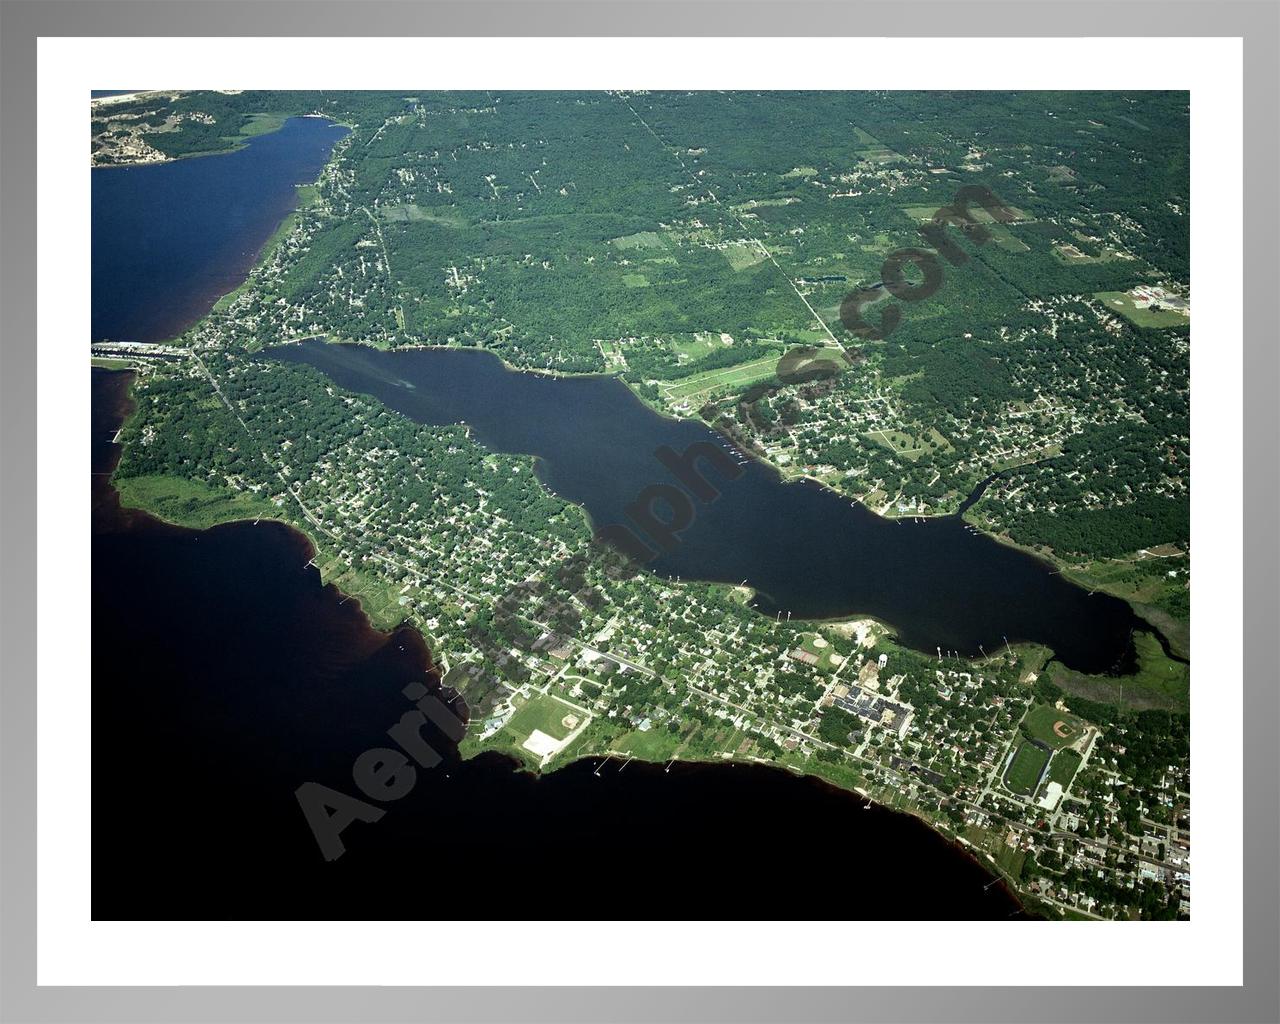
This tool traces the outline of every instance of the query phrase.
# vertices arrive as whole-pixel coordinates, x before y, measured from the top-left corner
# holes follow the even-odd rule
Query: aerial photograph
[[[503,921],[508,943],[539,942],[538,921],[592,921],[603,944],[629,921],[1190,920],[1190,94],[1160,91],[200,91],[94,90],[89,105],[92,212],[92,905],[94,920],[420,920],[447,922]]]

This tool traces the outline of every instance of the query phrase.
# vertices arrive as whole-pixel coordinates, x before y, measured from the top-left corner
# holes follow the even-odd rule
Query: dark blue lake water
[[[308,540],[278,522],[238,522],[207,531],[184,530],[120,508],[109,478],[121,450],[111,442],[128,410],[127,373],[93,370],[93,915],[94,919],[370,919],[375,920],[640,919],[1004,919],[1021,913],[1018,902],[979,862],[917,821],[811,779],[758,765],[651,765],[592,759],[534,778],[495,754],[463,762],[449,739],[429,726],[429,741],[445,759],[436,769],[419,771],[414,789],[375,823],[356,822],[342,834],[348,852],[334,863],[323,860],[293,794],[306,781],[351,791],[352,761],[371,746],[387,743],[386,730],[410,707],[401,690],[412,681],[431,682],[431,659],[419,634],[408,626],[388,635],[371,629],[358,604],[321,582]],[[609,894],[603,901],[568,898],[557,885],[507,885],[514,862],[526,878],[572,877],[576,891]],[[121,814],[121,795],[140,793],[156,813]],[[805,888],[816,864],[834,865],[830,878]],[[741,855],[725,855],[731,839]]]
[[[586,508],[597,530],[623,528],[654,552],[646,566],[663,576],[751,585],[757,592],[756,606],[763,614],[815,619],[871,615],[892,625],[902,641],[923,651],[980,656],[1021,640],[1046,644],[1069,667],[1090,673],[1133,670],[1132,632],[1144,626],[1125,601],[1073,585],[1044,561],[977,533],[957,516],[915,520],[888,520],[814,482],[784,482],[773,468],[739,454],[723,437],[699,421],[666,418],[645,407],[620,380],[609,377],[562,378],[507,370],[493,354],[472,350],[418,350],[395,352],[317,341],[274,348],[272,357],[312,365],[347,389],[370,394],[420,423],[442,424],[466,421],[482,444],[497,451],[538,456],[538,476],[557,494]],[[677,454],[700,453],[689,471],[677,472],[657,454],[663,448]]]
[[[173,338],[207,313],[219,297],[239,286],[267,239],[296,202],[296,185],[314,181],[345,129],[319,118],[293,118],[275,133],[254,137],[239,151],[148,166],[99,168],[92,171],[92,340],[158,342]]]

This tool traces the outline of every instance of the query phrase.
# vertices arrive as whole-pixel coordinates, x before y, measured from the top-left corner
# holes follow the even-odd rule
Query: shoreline
[[[233,137],[224,135],[225,145],[213,149],[193,151],[171,155],[157,149],[159,157],[154,159],[134,159],[103,163],[98,162],[98,154],[91,149],[91,170],[104,170],[149,167],[191,159],[227,155],[245,149],[254,139],[277,133],[290,119],[320,119],[330,122],[330,126],[345,128],[348,132],[353,131],[356,126],[322,113],[282,114],[271,112],[252,116],[278,119],[278,123],[261,131],[245,131],[245,127],[251,127],[254,123],[252,119]],[[112,101],[136,100],[151,96],[164,97],[172,101],[182,96],[181,92],[161,90],[95,98],[91,100],[91,120],[95,117],[110,117],[97,109]],[[143,134],[160,134],[152,131]]]
[[[199,523],[168,517],[156,507],[142,504],[126,504],[116,477],[119,461],[118,454],[103,484],[114,496],[121,511],[144,515],[168,528],[197,533],[228,527],[254,526],[261,522],[275,523],[291,531],[300,538],[308,552],[308,561],[313,562],[323,553],[309,532],[283,514],[282,508],[277,507],[272,514],[264,514],[251,518],[238,515],[208,523]],[[138,411],[138,405],[133,396],[133,389],[138,377],[138,371],[132,367],[115,367],[97,366],[104,372],[112,374],[125,374],[130,378],[124,388],[123,398],[128,410],[120,420],[113,443],[113,448],[123,451],[123,442],[118,439]],[[323,571],[316,564],[323,586],[333,585],[348,600],[354,602],[373,630],[389,636],[406,624],[411,625],[407,616],[392,624],[382,624],[375,620],[359,595],[349,594],[324,577]]]
[[[993,862],[984,862],[972,846],[934,826],[927,817],[885,804],[858,787],[841,786],[817,772],[763,758],[714,760],[676,757],[670,761],[697,768],[722,768],[734,764],[750,765],[804,779],[849,799],[861,801],[900,819],[910,819],[983,870],[985,874],[1004,888],[1008,896],[1029,916],[1037,916],[1024,895]],[[307,556],[309,565],[321,553],[314,540],[306,531],[284,518],[231,519],[208,526],[196,526],[167,519],[153,510],[125,504],[121,500],[120,511],[143,515],[167,528],[194,534],[236,529],[265,521],[280,525],[301,543],[301,554]],[[508,752],[493,749],[481,748],[465,754],[459,748],[458,759],[464,763],[486,755],[499,758],[514,771],[539,779],[594,758],[608,758],[608,754],[594,751],[580,753],[544,770]],[[355,611],[364,621],[365,627],[388,641],[401,629],[411,629],[418,634],[429,653],[432,670],[438,672],[440,667],[420,628],[407,617],[395,626],[383,626],[373,620],[359,597],[322,578],[321,586],[332,587],[342,598],[355,604]],[[634,759],[656,770],[665,762],[635,755]],[[106,483],[119,498],[113,471]],[[128,397],[133,409],[128,415],[133,415],[137,405]],[[133,374],[133,370],[114,371]],[[133,386],[131,381],[126,396]]]
[[[998,881],[1018,905],[1030,916],[1037,916],[1035,908],[1028,901],[1034,899],[1032,894],[1023,892],[987,853],[975,847],[958,834],[949,834],[924,815],[888,804],[859,786],[841,785],[810,767],[760,758],[710,760],[702,758],[672,757],[670,761],[692,766],[719,767],[736,764],[756,766],[811,780],[845,796],[861,800],[881,810],[916,822],[952,848],[977,864],[994,882]],[[319,574],[322,587],[331,587],[347,601],[351,601],[369,629],[388,639],[401,629],[412,629],[422,640],[428,651],[433,650],[422,628],[405,615],[395,624],[383,624],[375,620],[360,596],[344,590],[330,578],[326,580],[317,560],[323,551],[304,527],[280,515],[252,519],[236,517],[202,526],[170,519],[151,508],[123,504],[117,485],[114,466],[105,483],[117,497],[121,511],[144,515],[168,528],[197,534],[216,530],[241,528],[265,521],[277,524],[301,541],[302,549]],[[545,770],[508,751],[483,747],[463,753],[464,737],[458,748],[459,759],[464,762],[488,755],[499,757],[513,765],[512,770],[541,778],[593,758],[610,758],[610,752],[580,752]],[[138,411],[132,396],[132,387],[137,378],[136,370],[104,370],[131,375],[125,394],[131,409],[121,423],[121,430]],[[658,767],[669,759],[653,760],[642,755],[627,755],[643,764]],[[442,667],[431,653],[432,667],[438,670]],[[880,621],[873,616],[861,615],[852,618]],[[821,620],[830,624],[851,620]],[[963,659],[974,664],[980,663],[978,659]],[[114,441],[115,447],[122,448],[121,442]]]
[[[279,342],[280,346],[299,345],[309,341],[319,341],[324,344],[356,345],[378,351],[473,351],[497,360],[505,371],[513,373],[536,373],[540,371],[513,367],[494,351],[468,346],[422,344],[387,350],[367,342],[346,340],[331,340],[328,335],[312,335],[291,341]],[[941,520],[954,519],[973,528],[993,542],[1018,551],[1038,562],[1053,575],[1061,575],[1075,586],[1085,590],[1087,585],[1067,574],[1069,566],[1063,566],[1040,552],[1012,542],[981,528],[958,512],[928,517]],[[1184,658],[1174,651],[1175,642],[1157,625],[1141,612],[1130,598],[1100,587],[1094,589],[1125,603],[1138,624],[1138,631],[1148,632],[1156,638],[1166,655],[1172,659],[1189,665],[1189,658]],[[897,642],[900,635],[898,627],[870,612],[856,611],[826,618],[802,618],[791,620],[796,625],[807,626],[815,630],[856,620],[872,620]],[[824,488],[840,498],[846,497],[823,482],[806,477],[788,478],[770,463],[759,458],[749,451],[746,456],[773,473],[785,484],[809,484]],[[561,497],[544,482],[540,471],[543,460],[537,456],[517,456],[513,457],[530,459],[535,479],[550,495]],[[976,653],[955,656],[964,663],[974,665],[986,664],[1000,655],[996,653]],[[734,589],[739,585],[730,580],[699,579],[686,581],[707,586]],[[584,506],[562,499],[577,509],[590,533],[594,536],[597,530],[589,512]],[[571,374],[548,372],[541,375],[564,378],[618,378],[612,374]],[[1016,639],[1005,641],[1007,647],[1014,651],[1043,646],[1034,641]],[[460,425],[471,442],[489,452],[475,437],[471,425],[464,423]],[[998,472],[979,482],[971,496],[979,495]],[[651,414],[675,422],[683,421],[645,405]],[[293,526],[297,525],[277,515],[261,516]],[[1135,659],[1134,671],[1114,676],[1124,679],[1139,673]],[[747,605],[758,614],[768,618],[748,600]],[[205,528],[189,523],[173,523],[190,528]],[[895,517],[879,516],[886,522],[896,522]],[[917,650],[921,654],[930,655],[929,650]],[[658,576],[669,582],[675,582],[670,577]],[[863,505],[864,509],[874,515],[875,511]],[[243,521],[237,518],[225,522]]]
[[[651,415],[676,423],[695,421],[718,434],[784,485],[809,485],[818,487],[843,500],[852,500],[881,521],[900,525],[913,519],[942,522],[954,520],[992,542],[1030,558],[1050,575],[1058,575],[1077,588],[1105,594],[1124,603],[1136,621],[1157,637],[1167,653],[1174,642],[1158,625],[1143,615],[1131,597],[1067,574],[1076,568],[1040,551],[1018,544],[965,516],[994,480],[1018,467],[1003,467],[978,480],[956,512],[897,516],[883,516],[856,498],[851,499],[824,481],[805,475],[790,475],[754,451],[742,447],[699,417],[685,419],[655,408],[638,395],[630,383],[615,373],[579,373],[513,366],[498,353],[478,346],[421,343],[390,347],[379,346],[366,341],[336,338],[326,334],[317,334],[277,343],[282,346],[318,341],[324,344],[359,346],[373,351],[391,354],[419,351],[462,351],[480,353],[497,361],[506,373],[531,374],[561,379],[611,379],[619,381]],[[829,618],[797,619],[793,621],[820,624],[846,621],[853,618],[872,618],[896,634],[897,628],[869,613],[856,612]],[[734,586],[734,580],[699,579],[700,584]],[[533,457],[537,477],[550,494],[556,494],[545,483],[537,470],[540,459]],[[596,527],[585,508],[578,506],[593,533]],[[1012,646],[1035,645],[1033,641],[1005,641]],[[975,654],[964,659],[975,664],[983,660],[983,655]],[[468,436],[474,440],[469,424],[463,424]]]
[[[289,199],[277,223],[255,248],[236,259],[230,273],[226,274],[222,282],[202,291],[197,300],[193,299],[185,312],[174,320],[180,325],[166,330],[165,336],[141,344],[190,348],[190,334],[214,314],[223,311],[250,282],[257,267],[282,242],[304,208],[303,198],[309,194],[304,190],[316,188],[334,159],[334,155],[350,133],[349,127],[326,117],[332,127],[344,127],[347,133],[336,140],[328,156],[313,180],[293,183]],[[144,167],[216,155],[224,155],[247,148],[256,138],[263,138],[283,128],[290,119],[286,119],[273,131],[246,138],[232,150],[216,153],[188,154],[160,162],[95,166],[90,171],[103,171],[133,167]],[[121,339],[91,339],[91,343],[110,343]]]
[[[652,760],[642,755],[625,755],[629,759],[653,769],[677,764],[695,769],[722,769],[728,766],[742,765],[785,774],[823,788],[845,799],[862,802],[859,809],[873,808],[879,812],[926,829],[932,837],[943,842],[951,851],[977,866],[989,877],[991,885],[998,884],[1028,918],[1045,919],[1036,904],[1040,901],[1032,894],[1024,891],[1005,873],[988,853],[979,849],[957,834],[950,834],[939,828],[928,818],[918,813],[893,806],[875,798],[862,788],[841,786],[815,771],[807,771],[793,765],[759,758],[710,760],[702,758],[673,757],[668,760]],[[479,749],[461,757],[464,763],[488,756],[510,764],[513,770],[539,780],[576,765],[598,758],[602,766],[611,758],[622,759],[624,755],[596,752],[580,753],[546,770],[530,764],[510,752],[493,749]]]
[[[284,345],[320,339],[326,344],[362,345],[378,351],[472,350],[489,354],[509,373],[526,373],[561,379],[590,378],[617,378],[636,400],[653,414],[675,422],[696,421],[724,437],[750,459],[775,474],[782,483],[810,482],[844,500],[852,500],[885,522],[899,523],[914,520],[957,520],[993,542],[1025,554],[1079,588],[1106,594],[1125,603],[1135,618],[1158,638],[1167,655],[1189,664],[1189,650],[1180,638],[1183,632],[1189,633],[1189,621],[1155,607],[1157,615],[1144,614],[1143,604],[1148,610],[1156,606],[1136,599],[1106,583],[1090,580],[1080,567],[1061,558],[1051,550],[1046,551],[1015,542],[1003,532],[996,532],[975,517],[970,517],[990,484],[1007,472],[1048,459],[1002,466],[978,481],[955,511],[896,515],[879,513],[856,496],[846,495],[831,484],[804,471],[789,471],[749,447],[743,447],[700,417],[681,417],[646,400],[632,383],[615,371],[581,372],[516,366],[492,349],[476,346],[419,342],[387,346],[322,334],[275,342]],[[218,296],[209,308],[170,340],[180,340],[211,315],[226,308],[251,281],[255,267],[279,244],[302,210],[302,189],[314,186],[342,156],[341,138],[327,159],[315,181],[295,186],[293,204],[248,262],[244,277],[236,286]],[[323,114],[311,113],[296,116],[319,118],[348,131],[347,139],[354,127]],[[127,93],[133,98],[149,95],[181,95],[177,90]],[[1170,631],[1155,620],[1163,615],[1170,619]],[[95,102],[124,100],[125,96],[99,97]],[[585,507],[581,510],[590,530],[595,531]],[[816,622],[843,621],[843,618],[804,620]],[[707,583],[729,585],[729,581],[706,580]],[[534,472],[541,479],[535,457]]]
[[[1022,545],[969,516],[991,483],[1020,466],[1001,466],[977,482],[954,512],[907,515],[882,515],[856,497],[845,494],[832,485],[805,472],[791,474],[751,448],[741,446],[698,416],[688,417],[719,433],[742,451],[745,456],[776,475],[784,483],[811,483],[844,500],[852,500],[885,522],[900,523],[914,519],[937,520],[956,519],[993,542],[1025,554],[1079,588],[1104,593],[1125,603],[1134,617],[1158,637],[1163,648],[1172,655],[1174,648],[1182,649],[1183,645],[1138,608],[1139,602],[1107,585],[1080,578],[1080,569],[1055,555]],[[496,359],[507,373],[527,373],[559,379],[616,378],[641,405],[660,418],[679,423],[687,420],[665,408],[657,408],[640,394],[637,387],[617,372],[575,372],[542,367],[518,367],[491,349],[478,346],[418,342],[384,347],[366,341],[338,338],[325,333],[280,342],[276,344],[296,344],[319,338],[326,344],[362,345],[376,351],[469,350],[484,352]],[[280,243],[303,209],[301,189],[314,186],[343,154],[339,139],[315,181],[295,186],[293,204],[273,231],[254,254],[240,283],[214,300],[211,308],[186,327],[179,339],[214,313],[226,308],[251,281],[255,267]],[[322,117],[334,126],[345,127],[350,138],[351,127],[324,115],[301,115]],[[581,510],[590,530],[595,531],[585,507]],[[1189,627],[1173,616],[1175,630]],[[541,483],[536,458],[533,470]],[[813,622],[840,621],[818,619]],[[713,584],[727,581],[704,581]]]

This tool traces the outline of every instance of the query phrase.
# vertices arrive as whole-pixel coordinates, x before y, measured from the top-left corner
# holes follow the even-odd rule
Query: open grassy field
[[[324,583],[333,585],[349,598],[357,600],[362,610],[376,628],[389,631],[403,622],[406,616],[406,608],[399,603],[400,595],[398,585],[380,574],[349,566],[329,553],[321,550],[316,556],[316,564]]]
[[[1159,329],[1187,325],[1190,318],[1186,312],[1169,309],[1139,309],[1133,297],[1126,292],[1099,292],[1093,296],[1110,311],[1121,315],[1137,326]]]
[[[165,476],[140,476],[113,480],[123,506],[143,509],[168,522],[197,529],[203,529],[231,521],[262,517],[283,518],[281,510],[265,499],[250,493],[215,487],[191,479]]]
[[[835,659],[841,655],[825,638],[815,635],[805,637],[799,648],[819,659],[815,667],[825,672],[830,672],[839,667]]]
[[[1113,594],[1136,603],[1160,604],[1168,600],[1170,595],[1186,589],[1185,569],[1188,563],[1188,554],[1172,544],[1143,551],[1121,558],[1100,559],[1077,565],[1067,565],[1064,570],[1070,579],[1091,589],[1104,589]],[[1172,570],[1174,577],[1168,575]]]
[[[1048,780],[1058,782],[1065,789],[1070,785],[1082,761],[1081,755],[1072,750],[1060,750],[1055,753],[1050,761]]]
[[[557,741],[564,740],[587,715],[552,696],[536,693],[518,707],[503,727],[480,744],[469,736],[470,742],[464,742],[463,751],[465,758],[484,750],[507,754],[532,769],[540,768],[543,759],[541,755],[526,748],[524,744],[537,731]],[[583,750],[582,735],[570,746],[577,750]],[[564,723],[565,716],[577,717],[578,722],[571,726]],[[554,755],[558,759],[565,756],[563,751]]]
[[[576,725],[566,725],[563,720],[568,716],[576,717],[579,725],[585,716],[582,712],[554,697],[539,695],[534,696],[516,711],[503,729],[522,743],[536,730],[558,740],[565,739]]]
[[[652,231],[642,231],[631,235],[611,239],[611,244],[620,250],[651,249],[666,249],[668,244],[660,233]]]
[[[742,270],[762,262],[766,257],[764,251],[757,245],[746,243],[735,242],[730,244],[722,251],[734,271]]]
[[[902,159],[898,153],[886,146],[868,132],[861,128],[853,126],[852,130],[857,140],[859,156],[876,163],[886,163]]]
[[[645,731],[636,730],[622,734],[612,742],[610,749],[618,754],[634,756],[643,760],[658,762],[672,758],[683,741],[679,734],[670,732],[664,725],[656,725],[652,728]]]
[[[668,346],[677,353],[682,362],[693,362],[725,347],[725,343],[717,333],[705,332],[700,332],[689,335],[680,335],[668,340]]]
[[[1021,724],[1022,731],[1032,738],[1039,740],[1055,750],[1071,745],[1084,734],[1086,723],[1080,718],[1047,705],[1035,705],[1028,711]]]
[[[978,206],[971,206],[970,212],[974,221],[987,227],[995,240],[999,243],[1001,230],[1008,233],[1003,223],[998,222],[987,210]],[[930,206],[909,206],[902,208],[904,213],[919,223],[925,223],[933,219],[939,208]],[[1011,206],[1007,208],[1012,212],[1014,222],[1027,221],[1032,219],[1026,212],[1018,208]],[[1007,243],[1006,248],[1012,247],[1012,251],[1025,251],[1028,247],[1016,238],[1012,240],[1017,244]]]
[[[895,454],[914,461],[930,450],[946,451],[952,449],[950,444],[935,428],[930,428],[918,436],[897,428],[882,428],[868,431],[863,435],[866,439],[888,449]],[[935,443],[932,449],[926,442],[930,440]]]
[[[1104,243],[1087,242],[1077,235],[1077,242],[1061,242],[1053,246],[1053,253],[1061,262],[1072,265],[1104,263],[1132,257],[1112,245]],[[1091,248],[1097,249],[1096,254],[1085,251]]]
[[[1026,856],[1025,852],[1006,843],[1003,832],[986,830],[969,824],[963,829],[962,838],[977,850],[986,852],[994,861],[1002,873],[1016,880],[1020,877]]]
[[[397,205],[380,207],[379,211],[384,220],[391,222],[432,222],[451,227],[462,228],[467,225],[466,218],[459,212],[451,208],[433,207],[426,207],[414,204]]]
[[[1026,857],[1026,852],[1001,842],[997,851],[994,855],[998,866],[1008,876],[1016,880],[1020,878]]]
[[[731,208],[736,212],[749,212],[754,209],[786,206],[798,203],[799,199],[793,196],[789,196],[771,199],[752,199],[740,204],[736,204]],[[782,176],[789,177],[789,173]]]
[[[1012,792],[1031,797],[1042,772],[1049,760],[1051,754],[1025,739],[1019,744],[1012,761],[1004,775],[1004,785]]]
[[[284,124],[288,118],[286,114],[280,113],[266,112],[252,114],[239,130],[238,137],[242,139],[246,139],[270,133],[279,130]]]
[[[661,385],[664,396],[669,401],[689,400],[695,402],[721,391],[746,387],[755,382],[769,378],[776,373],[778,358],[771,355],[754,361],[690,376],[675,383]]]
[[[817,758],[810,758],[806,761],[793,754],[787,754],[782,763],[798,769],[801,773],[814,776],[840,788],[852,790],[860,786],[866,787],[868,783],[866,776],[850,761],[829,761]]]
[[[1163,545],[1140,551],[1122,558],[1100,559],[1077,565],[1062,564],[1064,576],[1092,590],[1103,590],[1129,601],[1141,617],[1157,629],[1168,641],[1171,649],[1180,659],[1189,660],[1190,646],[1188,555],[1174,545]]]
[[[989,223],[985,227],[990,233],[995,244],[1010,252],[1024,252],[1029,251],[1030,247],[1020,239],[1015,236],[1006,225],[999,223]]]

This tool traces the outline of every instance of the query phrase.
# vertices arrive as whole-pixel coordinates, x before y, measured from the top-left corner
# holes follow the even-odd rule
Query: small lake
[[[160,342],[175,337],[207,313],[218,299],[242,283],[266,240],[297,203],[296,186],[314,181],[346,129],[318,117],[290,118],[278,131],[249,139],[243,148],[224,154],[183,159],[152,165],[92,169],[92,341]]]
[[[605,376],[565,378],[509,370],[494,355],[476,350],[424,349],[397,352],[312,341],[270,349],[271,358],[312,365],[346,389],[371,395],[417,422],[439,425],[466,422],[479,442],[496,451],[537,456],[539,477],[554,492],[586,509],[597,530],[618,524],[646,537],[629,506],[655,485],[680,487],[694,513],[672,550],[662,550],[647,566],[664,577],[747,584],[757,591],[755,606],[763,615],[813,619],[871,615],[891,625],[903,642],[922,651],[978,656],[1022,640],[1046,644],[1068,667],[1091,673],[1133,670],[1132,630],[1145,627],[1125,601],[1071,584],[1042,560],[977,533],[958,517],[888,520],[814,482],[784,482],[773,468],[742,455],[723,437],[699,421],[667,418],[647,408],[621,381]],[[695,465],[718,495],[701,501],[654,453],[664,446],[679,454],[698,443],[717,446],[731,472],[724,476],[702,458]],[[660,520],[670,515],[670,505],[646,502]]]

